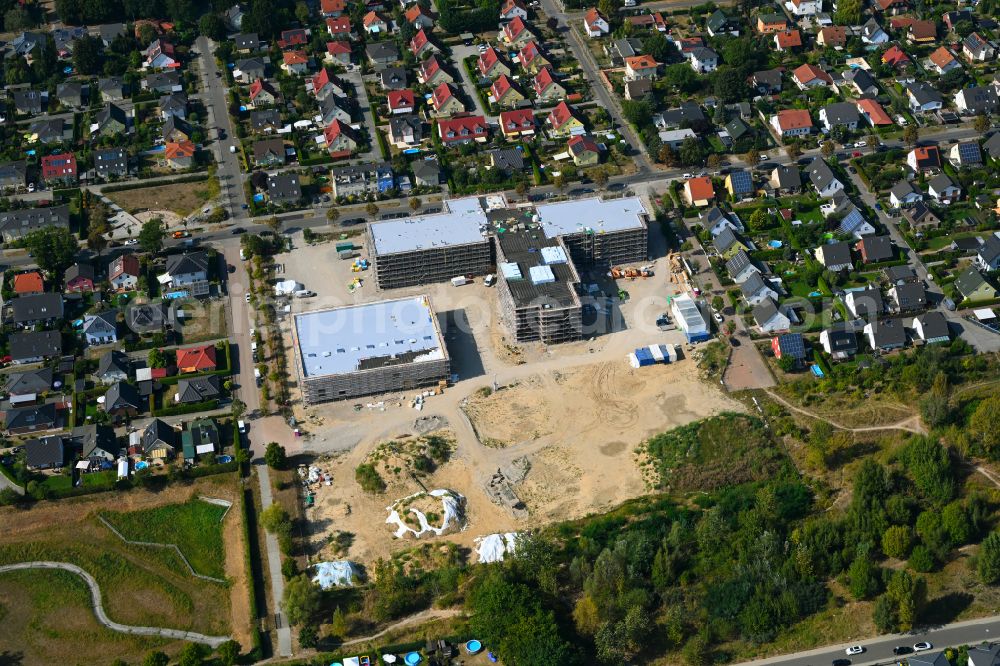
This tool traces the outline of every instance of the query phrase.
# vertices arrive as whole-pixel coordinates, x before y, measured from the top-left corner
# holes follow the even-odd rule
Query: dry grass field
[[[171,211],[180,216],[184,217],[198,210],[201,205],[217,194],[218,184],[214,179],[207,179],[203,182],[170,183],[163,185],[107,193],[107,197],[130,213],[159,209]]]

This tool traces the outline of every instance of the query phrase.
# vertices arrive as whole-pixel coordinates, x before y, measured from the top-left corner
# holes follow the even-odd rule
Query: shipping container
[[[658,363],[662,363],[666,361],[665,353],[661,345],[654,344],[649,346],[649,350],[654,360]]]
[[[338,253],[347,250],[353,250],[354,246],[353,242],[347,241],[349,242],[340,242],[336,243],[335,248]]]
[[[465,285],[470,281],[464,276],[456,276],[451,279],[451,283],[456,287]]]

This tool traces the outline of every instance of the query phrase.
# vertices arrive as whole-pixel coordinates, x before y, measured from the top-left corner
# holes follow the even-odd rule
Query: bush
[[[386,491],[386,484],[373,465],[369,463],[365,463],[358,466],[355,471],[355,478],[360,487],[366,492],[374,494],[378,494]]]
[[[266,464],[273,469],[284,469],[287,464],[287,458],[285,448],[276,442],[271,442],[267,444],[264,457]]]

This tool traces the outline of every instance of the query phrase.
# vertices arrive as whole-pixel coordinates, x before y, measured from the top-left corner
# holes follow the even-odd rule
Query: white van
[[[247,428],[245,423],[243,420],[239,420],[238,423],[238,429],[239,433],[244,434],[247,432]]]

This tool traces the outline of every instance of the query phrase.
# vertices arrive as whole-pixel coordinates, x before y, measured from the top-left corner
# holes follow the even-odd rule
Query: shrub
[[[365,463],[358,466],[355,471],[355,478],[357,482],[364,491],[369,493],[376,494],[384,492],[387,486],[373,465],[369,463]]]

